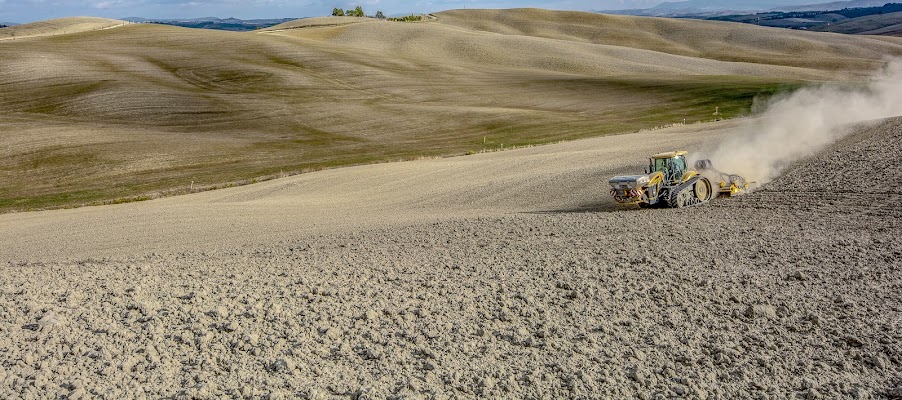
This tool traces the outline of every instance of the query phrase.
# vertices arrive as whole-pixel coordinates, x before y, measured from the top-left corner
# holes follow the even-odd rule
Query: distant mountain
[[[902,11],[898,12],[882,14],[877,14],[849,19],[838,23],[821,25],[815,28],[815,30],[829,32],[849,34],[883,35],[892,36],[902,36]]]
[[[636,9],[614,10],[609,10],[595,11],[599,13],[621,15],[659,17],[688,18],[705,18],[719,16],[740,14],[750,12],[747,10],[729,10],[725,9],[719,10],[710,10],[691,8],[681,9],[659,8],[651,8],[649,9]]]
[[[203,17],[182,19],[164,18],[154,18],[132,17],[128,17],[126,18],[122,18],[122,20],[138,23],[170,22],[207,22],[222,21],[222,19],[215,17]],[[228,19],[234,19],[233,17]]]
[[[686,0],[688,1],[664,2],[649,9],[654,10],[689,10],[712,11],[735,10],[753,10],[762,9],[762,6],[755,2],[746,2],[739,4],[726,4],[722,1],[710,0]]]
[[[614,14],[648,16],[685,17],[713,16],[769,10],[776,7],[787,6],[796,6],[808,4],[812,0],[751,0],[733,3],[728,3],[721,0],[687,0],[674,2],[664,2],[654,7],[643,9],[617,10],[605,10],[599,12]]]
[[[784,12],[780,11],[739,15],[716,16],[707,19],[754,24],[772,27],[854,34],[886,35],[897,36],[902,35],[902,3],[889,3],[878,7],[846,8],[830,10]]]
[[[847,1],[837,1],[826,3],[811,4],[798,6],[780,6],[771,10],[774,11],[784,11],[788,12],[805,11],[821,11],[836,10],[848,8],[880,7],[894,1],[880,0],[849,0]]]
[[[151,23],[162,24],[192,28],[237,31],[251,31],[271,27],[285,22],[297,20],[297,18],[267,19],[260,19],[244,20],[230,17],[223,19],[216,17],[205,17],[186,19],[150,19],[139,17],[127,17],[122,20],[137,23]]]
[[[902,36],[902,0],[858,0],[839,1],[826,3],[808,4],[811,0],[788,0],[784,1],[766,0],[751,0],[736,4],[728,3],[721,0],[688,0],[676,2],[665,2],[653,7],[645,9],[600,11],[604,13],[643,16],[706,19],[753,24],[764,26],[840,33]]]

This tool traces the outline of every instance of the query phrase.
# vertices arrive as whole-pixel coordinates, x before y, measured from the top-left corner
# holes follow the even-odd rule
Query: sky
[[[498,8],[537,7],[551,9],[588,11],[608,9],[639,8],[654,6],[663,0],[488,0],[365,0],[353,1],[331,0],[0,0],[0,22],[24,23],[69,16],[94,16],[112,18],[139,17],[150,18],[188,18],[214,16],[223,18],[232,17],[244,19],[263,18],[287,18],[329,15],[334,7],[351,8],[360,4],[369,15],[381,10],[387,15],[407,13],[421,13],[464,8]]]

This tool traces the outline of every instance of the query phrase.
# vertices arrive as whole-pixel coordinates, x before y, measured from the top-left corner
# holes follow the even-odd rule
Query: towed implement
[[[698,160],[693,168],[689,168],[686,159],[687,151],[675,151],[653,155],[649,161],[649,166],[645,175],[615,176],[609,180],[612,195],[617,203],[644,207],[655,206],[677,208],[688,207],[703,204],[718,196],[733,196],[748,188],[748,182],[741,176],[723,173],[713,168],[710,160]]]

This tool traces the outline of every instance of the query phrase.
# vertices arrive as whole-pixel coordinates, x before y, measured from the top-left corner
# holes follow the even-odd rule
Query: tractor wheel
[[[705,202],[711,199],[713,191],[710,181],[706,178],[702,178],[697,181],[694,186],[694,192],[696,199],[700,202]]]

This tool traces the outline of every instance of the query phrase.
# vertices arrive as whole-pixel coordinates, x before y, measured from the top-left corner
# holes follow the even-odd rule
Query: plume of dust
[[[882,69],[872,76],[866,85],[853,89],[824,86],[805,88],[768,102],[762,116],[721,143],[708,157],[717,169],[725,172],[744,176],[747,180],[763,184],[775,178],[787,164],[813,154],[834,142],[849,132],[852,124],[889,117],[902,115],[902,59],[887,62]]]

